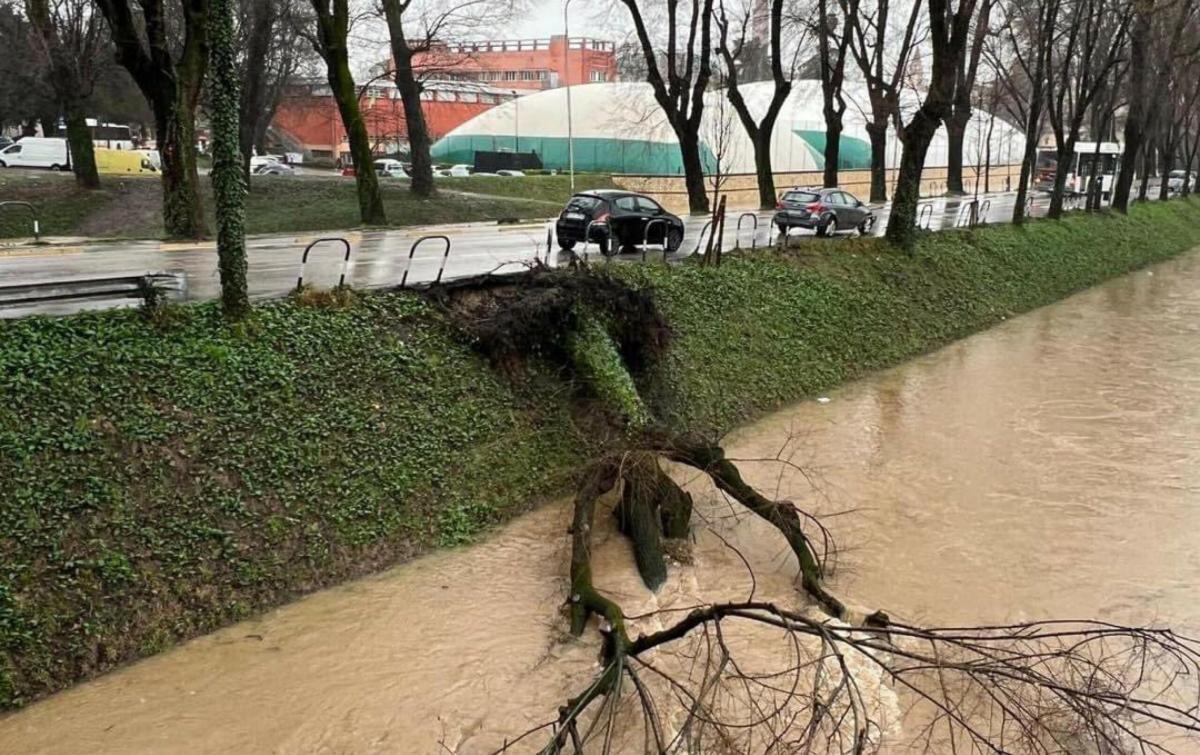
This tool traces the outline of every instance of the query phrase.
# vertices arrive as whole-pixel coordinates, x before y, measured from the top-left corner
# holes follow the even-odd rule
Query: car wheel
[[[683,230],[676,228],[671,228],[668,233],[666,243],[666,248],[669,253],[674,253],[682,246],[683,238]]]
[[[831,215],[826,221],[824,225],[818,228],[817,235],[824,237],[831,237],[837,233],[838,227],[836,216]]]
[[[559,238],[558,241],[558,245],[562,250],[566,251],[570,251],[574,249],[576,242],[572,240],[567,240]]]
[[[864,219],[857,229],[862,236],[870,236],[875,226],[875,216],[869,216]]]
[[[606,237],[598,241],[597,245],[601,255],[607,257],[611,256],[615,251],[615,245],[610,244],[610,240]]]
[[[63,172],[63,167],[58,164],[54,164],[50,166],[50,170],[54,172]]]
[[[6,168],[8,167],[6,163],[4,161],[0,160],[0,168]]]

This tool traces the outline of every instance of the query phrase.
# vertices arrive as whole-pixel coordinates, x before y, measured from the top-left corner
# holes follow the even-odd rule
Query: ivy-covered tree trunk
[[[395,80],[405,114],[405,121],[412,167],[410,189],[413,194],[424,197],[430,196],[434,191],[432,159],[431,155],[432,141],[420,97],[422,88],[413,66],[413,50],[409,44],[403,28],[403,12],[410,5],[399,0],[382,0],[388,25],[395,71]]]
[[[886,114],[881,120],[877,117],[866,124],[871,146],[871,178],[870,199],[871,203],[882,203],[887,201],[887,133],[888,125]]]
[[[74,103],[69,108],[66,116],[67,138],[73,172],[79,185],[89,189],[98,189],[101,185],[95,157],[94,145],[90,130],[87,125],[85,113],[79,103]]]
[[[196,160],[195,118],[208,61],[208,17],[210,0],[182,0],[181,24],[171,23],[164,0],[140,0],[141,19],[136,18],[131,0],[96,0],[96,4],[108,22],[119,63],[128,71],[154,112],[158,147],[162,163],[163,215],[165,233],[172,238],[203,238],[205,227]],[[180,31],[181,44],[172,31]]]
[[[369,135],[361,113],[358,92],[349,64],[348,39],[350,17],[348,0],[312,0],[318,32],[315,48],[326,64],[327,77],[346,132],[354,164],[361,222],[366,225],[384,225],[387,221],[374,164]]]
[[[235,0],[211,0],[210,28],[211,48],[211,127],[213,147],[212,180],[216,207],[218,252],[223,311],[228,319],[241,319],[249,310],[246,275],[247,271],[244,222],[245,212],[246,178],[239,148],[240,137],[239,118],[241,97],[237,63],[234,24]]]

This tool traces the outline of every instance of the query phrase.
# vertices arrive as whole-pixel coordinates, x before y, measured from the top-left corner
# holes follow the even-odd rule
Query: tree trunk
[[[1062,147],[1057,150],[1056,157],[1058,168],[1055,173],[1055,178],[1050,204],[1047,217],[1058,220],[1063,215],[1067,172],[1063,168],[1074,154],[1074,139],[1068,139]]]
[[[777,194],[773,174],[771,147],[773,129],[761,128],[753,142],[757,184],[759,195],[759,203],[760,209],[773,209],[777,201]]]
[[[383,225],[387,222],[373,161],[374,157],[368,132],[361,114],[357,88],[353,79],[348,59],[348,53],[344,43],[328,49],[327,68],[328,78],[348,139],[355,171],[361,222],[366,225]]]
[[[837,187],[839,182],[840,142],[843,126],[841,114],[834,109],[827,107],[825,111],[826,129],[826,140],[824,148],[823,186],[829,188]]]
[[[1149,75],[1148,64],[1148,48],[1155,3],[1151,2],[1148,7],[1140,7],[1135,13],[1133,27],[1130,34],[1129,53],[1130,88],[1128,113],[1124,131],[1124,150],[1111,205],[1116,212],[1127,213],[1132,185],[1135,173],[1137,157],[1142,148],[1145,135],[1146,79]]]
[[[710,209],[709,201],[705,185],[703,165],[700,149],[700,141],[698,133],[694,133],[688,126],[676,129],[684,171],[685,183],[688,195],[690,212],[698,214],[708,213]]]
[[[1154,159],[1154,154],[1156,147],[1153,140],[1145,145],[1142,152],[1141,175],[1137,197],[1138,201],[1145,202],[1148,198],[1148,187],[1149,179],[1153,171]]]
[[[1161,178],[1159,189],[1159,201],[1165,201],[1169,199],[1169,179],[1171,170],[1173,169],[1174,155],[1177,145],[1172,139],[1168,139],[1159,153],[1160,172]],[[1174,126],[1170,126],[1171,129],[1174,130]]]
[[[96,163],[93,139],[86,122],[86,116],[78,102],[73,102],[68,106],[67,117],[67,138],[72,168],[78,184],[84,188],[97,190],[100,186],[100,180]]]
[[[1034,91],[1031,96],[1027,123],[1025,133],[1025,145],[1019,177],[1017,192],[1013,213],[1013,223],[1019,225],[1023,223],[1026,218],[1026,206],[1032,173],[1037,157],[1037,135],[1040,129],[1041,121],[1041,102],[1042,94],[1041,85],[1035,82]]]
[[[882,203],[887,201],[887,135],[888,123],[886,114],[880,118],[877,114],[874,120],[867,123],[866,128],[869,136],[871,147],[871,178],[870,201],[874,203]]]
[[[213,145],[212,181],[216,208],[218,259],[224,315],[235,321],[242,318],[249,312],[244,226],[246,187],[244,167],[239,150],[240,133],[239,120],[241,99],[234,38],[234,0],[211,0],[210,19],[211,59],[211,112],[210,117]]]
[[[916,218],[919,201],[922,175],[927,152],[940,123],[941,119],[926,106],[922,106],[902,134],[903,150],[886,235],[890,242],[906,250],[911,250],[916,240]]]
[[[963,177],[964,145],[966,128],[970,117],[970,110],[963,111],[956,109],[951,117],[947,118],[945,122],[948,144],[947,181],[947,194],[959,196],[966,194]]]
[[[403,13],[399,0],[384,0],[383,4],[389,29],[393,59],[396,67],[395,80],[401,99],[404,111],[412,169],[410,189],[413,194],[423,197],[429,197],[434,191],[433,168],[431,155],[432,141],[420,97],[422,87],[416,76],[412,63],[413,53],[407,41],[403,27]]]
[[[244,174],[248,185],[251,180],[251,159],[266,129],[267,107],[267,61],[270,54],[276,19],[275,0],[257,0],[252,5],[247,44],[244,80],[240,100],[239,145]]]

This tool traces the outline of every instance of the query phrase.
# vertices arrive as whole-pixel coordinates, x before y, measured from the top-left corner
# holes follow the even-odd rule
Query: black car
[[[584,241],[590,227],[590,242],[596,244],[602,254],[607,255],[645,244],[665,244],[668,251],[674,252],[681,246],[684,234],[684,224],[680,218],[666,211],[656,202],[648,197],[631,192],[612,190],[583,191],[572,196],[557,220],[556,229],[559,246],[565,250],[570,250]]]
[[[875,215],[869,207],[849,193],[837,188],[796,188],[785,192],[779,201],[773,221],[783,235],[793,228],[815,229],[820,236],[830,236],[841,230],[857,229],[864,235],[869,234],[874,227]]]

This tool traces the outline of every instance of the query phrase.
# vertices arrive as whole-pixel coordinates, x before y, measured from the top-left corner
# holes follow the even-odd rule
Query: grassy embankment
[[[0,708],[11,707],[321,586],[374,570],[434,546],[462,543],[483,529],[565,489],[589,448],[569,417],[568,394],[557,377],[543,373],[518,386],[497,375],[454,336],[433,309],[413,293],[368,295],[346,308],[318,308],[289,301],[260,305],[252,321],[232,330],[222,324],[212,305],[186,306],[154,325],[133,311],[0,323],[0,682]],[[650,288],[676,335],[649,394],[660,413],[687,429],[722,429],[803,395],[905,359],[1087,286],[1200,244],[1200,202],[1174,202],[1139,206],[1131,217],[1088,217],[925,236],[911,258],[870,240],[807,244],[796,250],[729,257],[721,268],[616,265],[611,270],[633,285]]]
[[[32,201],[39,209],[43,235],[136,238],[160,238],[163,234],[161,214],[161,184],[156,177],[103,178],[103,189],[91,193],[77,188],[70,175],[28,170],[0,170],[0,200]],[[543,218],[555,216],[571,192],[568,176],[530,176],[523,178],[470,177],[437,179],[442,195],[426,201],[412,196],[405,181],[382,180],[385,207],[390,224],[397,227],[429,224]],[[311,177],[261,177],[254,180],[247,207],[247,231],[252,234],[298,232],[356,227],[360,224],[354,179],[338,177],[315,176]],[[23,212],[0,213],[0,238],[31,237],[30,224]],[[607,188],[613,185],[608,176],[578,176],[579,188]],[[210,224],[214,215],[208,177],[201,177]]]

